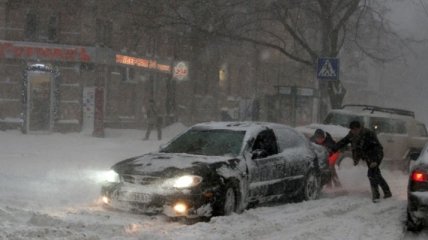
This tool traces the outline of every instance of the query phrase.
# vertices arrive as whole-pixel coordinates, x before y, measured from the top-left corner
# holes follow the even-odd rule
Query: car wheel
[[[236,195],[234,189],[230,186],[226,189],[224,197],[223,210],[223,215],[227,216],[232,214],[232,213],[236,211]]]
[[[408,231],[417,232],[421,231],[423,227],[422,222],[418,219],[412,216],[412,215],[408,209],[407,212],[407,229]]]
[[[313,169],[312,171],[311,169],[307,175],[304,182],[304,186],[301,195],[301,200],[307,200],[305,201],[318,199],[318,198],[320,194],[321,187],[320,182],[320,178]]]

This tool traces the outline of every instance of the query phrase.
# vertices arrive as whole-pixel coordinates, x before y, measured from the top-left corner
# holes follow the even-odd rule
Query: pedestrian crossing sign
[[[317,68],[317,78],[320,80],[339,80],[339,59],[337,58],[320,58],[318,59]]]

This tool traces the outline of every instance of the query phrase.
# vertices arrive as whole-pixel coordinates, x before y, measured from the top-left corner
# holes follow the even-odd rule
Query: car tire
[[[234,190],[232,187],[228,187],[226,190],[224,198],[223,209],[223,215],[227,216],[232,214],[232,213],[236,211],[236,203],[237,203],[236,199],[236,195]]]
[[[306,201],[318,199],[320,194],[321,188],[321,183],[319,174],[317,174],[315,170],[310,170],[306,176],[304,181],[304,185],[302,190],[301,191],[299,199]]]
[[[413,232],[420,232],[423,228],[422,222],[416,218],[412,217],[412,216],[408,209],[407,212],[407,220],[406,224],[407,226],[407,230]]]
[[[215,215],[220,216],[226,216],[230,215],[235,212],[237,212],[238,199],[237,195],[237,191],[233,184],[229,183],[224,187],[222,192],[221,193],[220,198],[216,205],[216,208]]]

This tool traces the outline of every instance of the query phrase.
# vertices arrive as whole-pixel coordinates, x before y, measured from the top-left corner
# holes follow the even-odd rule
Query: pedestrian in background
[[[309,139],[315,143],[323,146],[327,149],[328,153],[328,162],[331,173],[331,181],[326,185],[329,187],[335,186],[336,187],[341,187],[341,184],[338,177],[335,166],[339,153],[332,150],[336,147],[336,143],[328,132],[326,132],[321,129],[316,129],[313,136]]]
[[[156,127],[157,130],[158,140],[161,140],[162,136],[161,128],[162,126],[162,119],[159,114],[158,110],[153,99],[149,99],[149,105],[146,111],[147,128],[144,140],[148,140],[150,136],[152,129]]]
[[[376,133],[366,128],[362,127],[360,121],[352,121],[349,126],[350,130],[348,134],[344,138],[338,142],[333,150],[336,151],[342,148],[351,143],[353,159],[354,159],[354,165],[355,167],[358,163],[360,159],[365,160],[368,167],[368,172],[367,174],[370,182],[372,194],[372,199],[374,203],[378,202],[380,198],[379,185],[382,189],[384,194],[384,198],[388,198],[392,196],[390,189],[387,183],[383,177],[380,170],[379,166],[383,158],[383,148],[376,135]]]

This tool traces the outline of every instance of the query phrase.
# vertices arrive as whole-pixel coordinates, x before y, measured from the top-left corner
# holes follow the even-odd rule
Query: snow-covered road
[[[168,221],[164,216],[150,216],[107,210],[100,207],[98,197],[100,187],[95,178],[98,171],[106,170],[117,161],[133,156],[157,149],[164,141],[141,141],[144,132],[136,130],[114,130],[108,129],[105,138],[94,138],[81,133],[40,135],[24,135],[17,131],[0,132],[0,239],[86,239],[90,240],[107,239],[232,239],[380,239],[428,239],[428,229],[417,235],[403,232],[405,217],[407,176],[399,172],[384,171],[384,176],[391,186],[394,196],[377,204],[373,204],[370,200],[369,185],[366,176],[366,169],[362,166],[342,169],[338,172],[344,186],[343,190],[335,190],[325,189],[320,200],[300,203],[281,204],[256,208],[237,215],[213,218],[210,222],[202,222],[191,225]],[[175,125],[164,130],[167,140],[185,128],[180,125]]]

